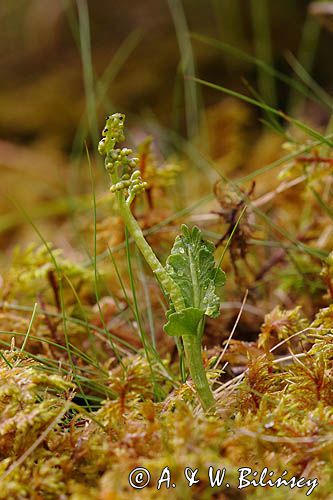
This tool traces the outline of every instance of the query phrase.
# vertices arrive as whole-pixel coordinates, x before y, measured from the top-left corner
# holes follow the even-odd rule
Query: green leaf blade
[[[170,276],[178,285],[182,293],[186,307],[199,309],[203,315],[214,317],[219,316],[220,299],[215,290],[225,284],[225,275],[223,271],[215,267],[214,253],[215,247],[212,243],[203,239],[201,230],[195,226],[191,229],[184,225],[182,225],[182,235],[177,236],[169,258],[167,259],[166,270]]]
[[[171,336],[196,335],[198,331],[199,326],[204,316],[203,312],[199,309],[195,308],[187,308],[182,311],[178,312],[168,311],[167,316],[168,321],[164,327],[164,331]]]

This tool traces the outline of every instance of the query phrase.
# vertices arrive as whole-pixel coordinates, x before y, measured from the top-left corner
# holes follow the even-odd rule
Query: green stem
[[[185,303],[178,285],[172,280],[164,268],[147,242],[139,225],[132,213],[129,206],[126,202],[123,193],[119,192],[117,195],[120,212],[127,228],[146,261],[155,275],[157,276],[164,290],[170,297],[176,310],[181,310],[185,308]]]
[[[206,372],[203,365],[201,346],[201,339],[196,335],[184,335],[183,340],[184,348],[189,367],[190,374],[201,402],[204,410],[210,410],[215,404],[215,400],[207,379]]]
[[[170,277],[147,242],[137,221],[133,215],[122,191],[117,193],[117,199],[120,213],[128,230],[149,266],[160,282],[164,290],[169,296],[176,311],[179,312],[185,309],[185,303],[181,291],[176,283]],[[185,355],[190,373],[192,379],[204,410],[208,410],[214,406],[215,400],[208,382],[202,358],[201,341],[204,324],[204,319],[200,324],[197,332],[182,337],[184,346]],[[117,182],[117,177],[115,173],[111,177],[113,183]]]

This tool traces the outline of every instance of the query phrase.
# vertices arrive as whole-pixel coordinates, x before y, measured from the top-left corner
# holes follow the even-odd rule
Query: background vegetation
[[[319,479],[312,498],[332,498],[333,351],[332,174],[332,2],[276,0],[156,0],[115,2],[78,0],[3,0],[0,5],[1,30],[0,37],[0,251],[0,498],[71,499],[163,498],[171,492],[150,487],[138,493],[128,486],[128,473],[137,466],[148,467],[155,482],[164,466],[169,466],[176,484],[173,498],[259,498],[266,493],[273,498],[304,498],[306,491],[268,488],[237,490],[237,468],[241,465],[299,476]],[[125,236],[97,147],[106,114],[117,111],[127,113],[127,142],[138,154],[149,190],[135,203],[135,214],[149,242],[164,263],[181,224],[197,225],[216,246],[216,258],[227,275],[219,318],[206,321],[204,361],[218,404],[215,416],[204,416],[173,339],[162,332],[167,302],[131,240]],[[185,466],[207,470],[208,465],[227,468],[232,487],[211,489],[203,473],[199,484],[189,489],[182,473]]]

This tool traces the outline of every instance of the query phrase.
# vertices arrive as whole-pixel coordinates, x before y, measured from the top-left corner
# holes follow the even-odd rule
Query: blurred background
[[[290,54],[300,55],[315,80],[330,92],[332,84],[331,36],[326,28],[319,30],[319,16],[309,14],[309,0],[269,0],[147,0],[140,2],[129,0],[120,2],[79,0],[2,0],[0,7],[1,28],[0,37],[0,109],[0,134],[2,139],[13,143],[32,146],[43,142],[52,143],[66,153],[71,153],[79,122],[87,119],[87,111],[96,114],[99,125],[103,122],[105,108],[112,108],[138,115],[153,113],[160,122],[169,127],[175,126],[175,115],[181,123],[184,117],[183,73],[195,73],[202,78],[241,91],[245,89],[244,80],[257,87],[256,67],[241,57],[237,57],[226,47],[222,50],[196,39],[190,38],[192,33],[203,35],[225,43],[273,64],[276,69],[292,74]],[[286,107],[286,89],[280,84],[275,101],[281,109]],[[209,92],[205,100],[206,105],[216,102],[221,97],[215,92]]]
[[[301,303],[311,316],[323,303],[322,257],[332,250],[329,168],[333,160],[327,157],[317,173],[314,148],[308,176],[318,191],[309,190],[302,163],[275,162],[295,150],[332,131],[333,99],[332,35],[333,2],[293,0],[114,0],[1,0],[0,5],[0,172],[0,289],[4,302],[19,297],[29,306],[41,296],[45,302],[52,305],[55,286],[48,273],[53,264],[44,246],[47,241],[71,262],[61,264],[77,279],[81,303],[87,304],[98,325],[97,274],[104,275],[99,297],[121,296],[108,248],[113,250],[125,283],[129,288],[123,226],[113,206],[101,157],[95,152],[106,115],[118,111],[127,114],[127,143],[145,153],[145,136],[152,135],[150,195],[137,200],[134,212],[157,254],[164,261],[182,222],[200,225],[206,237],[218,245],[218,259],[225,243],[248,198],[255,200],[257,212],[249,208],[222,264],[228,275],[226,294],[230,305],[222,320],[232,328],[246,287],[249,291],[249,318],[242,319],[237,332],[246,332],[246,339],[255,338],[264,316],[278,303],[289,309]],[[133,248],[138,276],[143,285],[140,301],[152,294],[152,306],[162,340],[164,311],[150,273],[145,273]],[[221,337],[221,323],[208,324],[208,336],[212,345]],[[78,316],[77,298],[67,286],[68,302]],[[226,180],[218,182],[219,176],[237,181],[240,191],[237,196]],[[106,301],[105,307],[112,317],[117,307]],[[297,128],[294,121],[273,110],[279,110],[299,120]],[[99,267],[92,273],[95,254]],[[132,339],[131,331],[117,334]],[[177,177],[172,183],[167,175]]]
[[[133,129],[140,136],[145,123],[156,123],[152,131],[166,155],[173,152],[169,139],[171,131],[189,139],[195,139],[215,159],[225,154],[225,149],[234,147],[232,142],[220,138],[230,136],[230,127],[247,131],[242,154],[247,155],[246,143],[252,143],[262,125],[256,118],[257,110],[241,105],[213,89],[198,85],[190,78],[195,76],[262,100],[266,103],[310,121],[314,127],[325,127],[329,117],[327,109],[299,95],[289,82],[303,85],[308,75],[329,94],[332,90],[331,48],[332,44],[332,3],[282,0],[147,0],[140,2],[132,0],[115,1],[63,0],[2,0],[0,7],[1,30],[0,35],[0,164],[2,179],[0,186],[0,245],[7,249],[32,230],[25,224],[21,227],[24,217],[15,203],[31,209],[30,215],[43,225],[43,217],[53,217],[58,228],[61,214],[75,209],[73,198],[68,206],[68,194],[76,195],[91,189],[88,170],[81,165],[86,163],[86,145],[93,157],[105,114],[114,111],[125,112]],[[256,58],[287,77],[286,81],[265,75],[252,58]],[[274,151],[259,161],[265,161],[275,157]]]

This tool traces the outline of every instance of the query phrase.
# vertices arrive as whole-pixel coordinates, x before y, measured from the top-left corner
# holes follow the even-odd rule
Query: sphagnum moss
[[[168,259],[165,268],[161,263],[146,240],[139,225],[131,211],[131,205],[135,197],[145,191],[147,184],[142,178],[138,165],[138,159],[131,156],[133,151],[127,148],[115,149],[116,144],[125,140],[124,129],[125,115],[117,113],[107,117],[106,123],[98,149],[101,155],[105,156],[105,167],[111,178],[111,191],[116,195],[120,214],[128,230],[170,301],[170,308],[167,314],[168,321],[164,328],[169,335],[181,337],[189,370],[198,395],[204,409],[208,410],[214,407],[215,401],[207,379],[202,359],[201,344],[205,320],[205,316],[216,317],[219,313],[219,299],[216,293],[216,287],[224,285],[224,273],[214,265],[214,245],[202,239],[201,231],[196,227],[190,229],[186,226],[182,225],[182,234],[176,238],[171,254]]]

